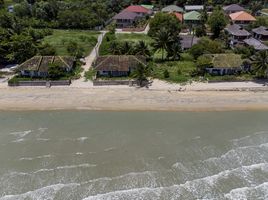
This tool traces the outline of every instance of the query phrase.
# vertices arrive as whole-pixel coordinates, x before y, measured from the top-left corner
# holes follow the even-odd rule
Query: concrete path
[[[84,76],[86,71],[87,71],[91,68],[92,64],[98,55],[99,49],[99,48],[106,33],[106,31],[101,31],[101,33],[98,37],[98,41],[97,43],[91,52],[85,59],[85,65],[82,65],[83,71],[81,73],[81,77],[79,79],[75,80],[73,80],[71,86],[74,87],[78,87],[91,86],[93,85],[91,81],[86,81]]]

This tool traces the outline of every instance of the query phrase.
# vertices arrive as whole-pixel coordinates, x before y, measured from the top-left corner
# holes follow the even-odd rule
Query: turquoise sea
[[[119,200],[159,200],[226,199],[255,200],[268,199],[268,112],[104,112],[82,111],[48,111],[46,112],[0,112],[0,200]]]

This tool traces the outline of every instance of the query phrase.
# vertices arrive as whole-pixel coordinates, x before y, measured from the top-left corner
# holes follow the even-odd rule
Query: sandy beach
[[[133,110],[178,111],[210,111],[233,110],[268,110],[268,90],[267,86],[254,85],[255,83],[242,84],[240,83],[212,85],[206,83],[188,85],[179,87],[177,84],[166,85],[160,81],[148,89],[144,88],[131,88],[127,86],[91,87],[84,87],[75,84],[69,87],[54,87],[50,88],[38,87],[0,87],[0,110],[56,110],[60,109],[69,110]],[[83,84],[91,84],[86,82]]]

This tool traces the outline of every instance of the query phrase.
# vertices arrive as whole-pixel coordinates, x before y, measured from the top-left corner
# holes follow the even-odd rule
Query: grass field
[[[148,44],[152,42],[153,41],[152,38],[145,34],[133,33],[129,34],[123,33],[118,33],[120,34],[116,34],[116,38],[118,41],[122,41],[137,42],[142,40],[146,42]]]
[[[66,47],[68,43],[68,42],[73,41],[77,42],[79,46],[83,48],[85,51],[85,55],[88,55],[96,44],[97,43],[97,39],[99,32],[80,30],[54,30],[52,35],[45,37],[43,41],[50,44],[56,48],[56,51],[57,55],[68,55],[67,49]]]

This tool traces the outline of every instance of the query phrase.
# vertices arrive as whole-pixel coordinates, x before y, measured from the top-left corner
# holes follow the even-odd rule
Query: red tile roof
[[[136,5],[132,5],[128,7],[124,10],[130,11],[129,12],[144,13],[149,13],[150,11],[150,10],[143,7],[143,6]]]
[[[178,20],[182,22],[183,20],[183,14],[182,13],[174,12],[175,13],[171,13],[175,15]]]
[[[244,11],[239,11],[241,12],[236,12],[229,15],[232,21],[256,21],[256,20],[253,16],[248,13]]]

